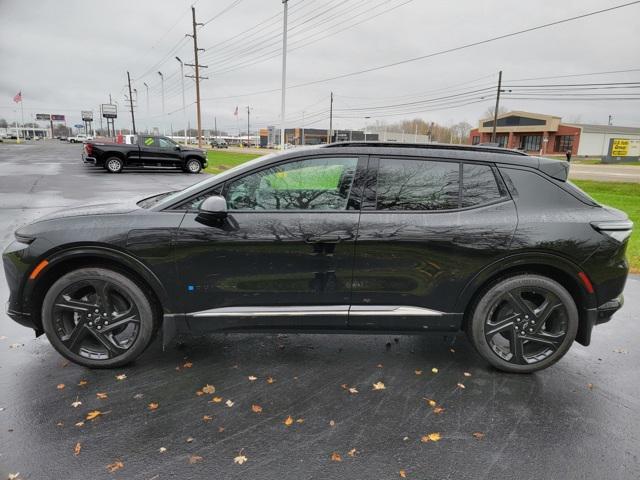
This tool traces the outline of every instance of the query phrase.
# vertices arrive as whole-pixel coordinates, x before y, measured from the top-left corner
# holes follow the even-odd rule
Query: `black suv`
[[[91,367],[114,367],[132,361],[146,349],[159,329],[166,343],[177,333],[217,331],[378,332],[412,333],[465,331],[480,355],[495,367],[512,372],[529,372],[549,366],[565,355],[574,340],[588,346],[594,325],[607,321],[620,306],[628,269],[625,252],[632,225],[624,213],[598,204],[567,180],[568,164],[497,148],[369,143],[345,143],[264,156],[180,191],[161,194],[130,204],[113,204],[67,209],[19,229],[2,256],[10,289],[9,316],[40,334],[45,333],[58,352],[74,362]]]

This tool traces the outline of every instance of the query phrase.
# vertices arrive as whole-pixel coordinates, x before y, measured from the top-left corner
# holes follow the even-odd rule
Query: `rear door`
[[[440,158],[379,157],[371,159],[368,186],[365,195],[356,245],[352,301],[348,325],[353,328],[400,330],[459,329],[462,312],[452,312],[458,294],[472,277],[483,267],[503,255],[508,249],[517,221],[515,207],[492,164],[468,163]]]

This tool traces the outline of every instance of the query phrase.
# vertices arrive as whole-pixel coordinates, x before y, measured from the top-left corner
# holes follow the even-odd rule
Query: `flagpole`
[[[23,104],[23,100],[22,93],[20,97],[21,113],[21,121],[23,128],[24,126],[24,117]]]

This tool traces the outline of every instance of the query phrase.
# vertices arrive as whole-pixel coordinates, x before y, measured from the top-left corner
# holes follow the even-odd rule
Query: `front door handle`
[[[305,239],[306,243],[338,243],[344,238],[338,235],[319,235],[317,236],[310,236]]]

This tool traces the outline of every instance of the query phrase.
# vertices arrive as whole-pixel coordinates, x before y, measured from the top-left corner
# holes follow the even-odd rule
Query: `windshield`
[[[161,199],[165,203],[170,204],[175,200],[183,196],[187,197],[191,194],[195,193],[206,188],[210,185],[216,183],[220,180],[233,175],[237,171],[252,165],[256,164],[273,157],[279,155],[279,153],[272,153],[254,159],[238,165],[213,176],[210,176],[202,181],[176,192]]]

